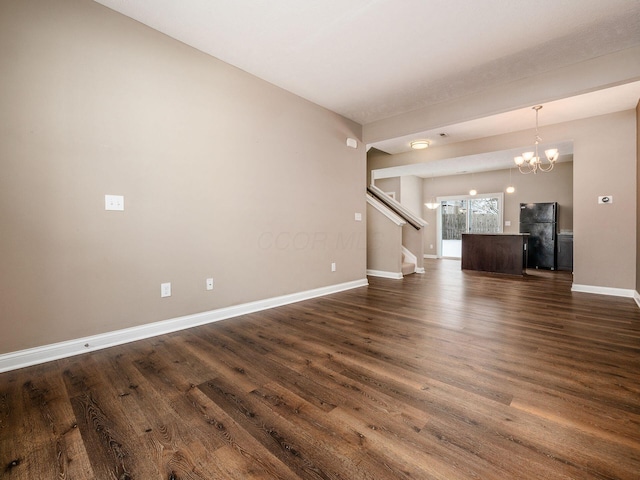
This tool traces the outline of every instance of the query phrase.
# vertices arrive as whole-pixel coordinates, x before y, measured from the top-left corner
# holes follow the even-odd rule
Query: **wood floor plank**
[[[23,369],[16,377],[16,382],[21,384],[20,390],[15,389],[13,399],[9,392],[0,392],[0,415],[20,429],[21,434],[3,435],[12,431],[11,426],[4,421],[0,422],[0,441],[4,470],[8,478],[33,478],[34,471],[41,478],[91,478],[92,471],[77,424],[76,419],[68,399],[62,378],[49,373],[58,370],[54,363],[32,368],[28,376]]]
[[[123,480],[131,480],[142,477],[151,479],[162,478],[155,462],[147,461],[150,455],[149,451],[138,452],[141,441],[123,405],[119,391],[112,386],[99,367],[100,363],[89,357],[66,366],[64,372],[67,388],[75,392],[70,399],[96,478]],[[105,355],[101,351],[97,356]],[[91,377],[91,382],[87,381]]]
[[[632,299],[571,292],[572,276],[566,272],[532,271],[522,278],[463,271],[457,261],[427,260],[424,275],[411,275],[399,280],[372,278],[367,286],[0,375],[0,477],[10,479],[189,480],[230,479],[483,479],[638,480],[640,469],[640,309]]]
[[[198,479],[202,480],[223,475],[215,463],[209,461],[222,443],[213,441],[211,436],[204,433],[194,425],[193,418],[196,414],[193,409],[179,408],[174,410],[170,394],[165,390],[156,388],[136,367],[129,355],[117,353],[106,358],[103,364],[103,373],[118,391],[122,407],[127,413],[129,421],[149,453],[149,460],[156,465],[163,478],[168,478],[172,475],[178,478]]]

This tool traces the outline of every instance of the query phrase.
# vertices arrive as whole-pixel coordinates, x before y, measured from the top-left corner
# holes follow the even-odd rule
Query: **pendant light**
[[[432,195],[429,199],[425,204],[425,205],[428,209],[433,210],[438,208],[439,204],[434,196]],[[430,182],[431,187],[431,191],[433,194],[433,177],[431,177]]]
[[[512,170],[510,167],[509,172],[509,183],[506,189],[506,193],[511,194],[515,192],[515,187],[513,186],[512,179]]]

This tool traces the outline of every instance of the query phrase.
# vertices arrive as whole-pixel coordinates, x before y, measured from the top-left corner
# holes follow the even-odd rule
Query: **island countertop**
[[[524,275],[526,271],[527,259],[527,233],[471,233],[462,235],[462,254],[461,265],[462,269],[483,271],[515,275]]]

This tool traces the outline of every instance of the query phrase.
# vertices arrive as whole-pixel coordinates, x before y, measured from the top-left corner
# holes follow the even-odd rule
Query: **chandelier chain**
[[[544,164],[539,154],[539,144],[543,141],[539,133],[539,110],[542,109],[542,105],[537,105],[531,108],[534,109],[536,113],[536,119],[534,143],[534,152],[526,152],[521,155],[514,158],[514,161],[521,174],[527,174],[532,173],[536,174],[538,170],[545,172],[552,170],[559,156],[558,149],[554,148],[545,150],[545,155],[546,165]]]

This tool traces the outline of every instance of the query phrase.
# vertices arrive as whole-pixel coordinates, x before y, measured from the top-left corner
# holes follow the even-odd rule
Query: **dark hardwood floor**
[[[633,300],[570,292],[570,273],[534,271],[522,278],[461,271],[459,261],[436,260],[426,262],[427,273],[396,280],[370,278],[370,286],[0,375],[0,477],[4,479],[298,479],[640,479],[640,310]]]

